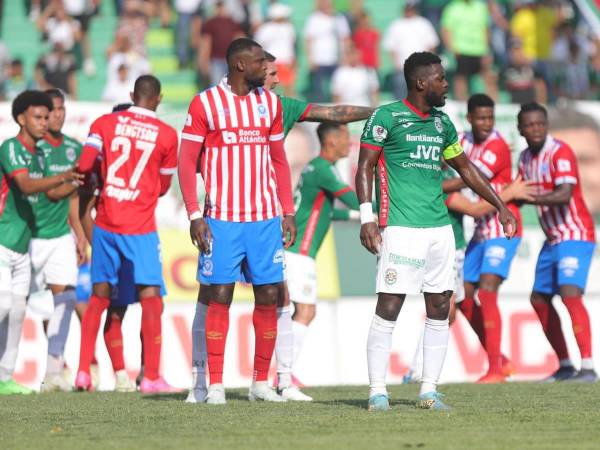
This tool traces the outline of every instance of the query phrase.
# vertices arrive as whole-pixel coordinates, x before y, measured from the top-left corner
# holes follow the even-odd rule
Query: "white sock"
[[[392,336],[396,322],[385,320],[377,315],[374,315],[368,336],[367,349],[368,372],[370,384],[370,397],[380,394],[387,395],[386,382],[385,382],[390,354],[392,345]]]
[[[277,365],[278,381],[278,388],[288,388],[291,384],[292,367],[294,359],[294,343],[293,326],[291,316],[290,305],[277,308],[277,335],[275,348]]]
[[[561,368],[566,367],[572,367],[573,365],[570,359],[568,357],[567,359],[563,359],[559,360],[559,365]]]
[[[413,359],[409,370],[410,370],[411,379],[420,381],[422,377],[423,367],[423,337],[424,331],[422,331],[419,336],[419,340],[418,341]]]
[[[206,364],[207,360],[206,339],[205,331],[206,325],[206,317],[208,306],[198,301],[196,305],[196,310],[192,326],[192,363],[193,389],[206,389]]]
[[[420,390],[420,395],[430,392],[435,392],[437,388],[437,384],[439,379],[445,358],[449,336],[449,319],[441,320],[426,318],[423,339],[423,367],[422,382]]]
[[[48,334],[48,355],[58,358],[63,356],[65,346],[70,326],[71,317],[75,307],[76,299],[75,290],[70,289],[54,296],[54,310],[48,323],[47,336]],[[46,373],[59,373],[62,368],[56,369],[47,367]]]
[[[592,370],[594,369],[594,365],[593,360],[592,358],[582,358],[581,363],[581,369],[584,370]]]
[[[12,378],[15,367],[17,357],[23,322],[25,317],[26,305],[26,297],[20,296],[12,295],[12,305],[8,315],[0,324],[0,381],[7,381]]]
[[[292,322],[293,342],[293,367],[295,366],[298,359],[300,355],[304,342],[308,330],[308,326],[301,323],[293,320]]]

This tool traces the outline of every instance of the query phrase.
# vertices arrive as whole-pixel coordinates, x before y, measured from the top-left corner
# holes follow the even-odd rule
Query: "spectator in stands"
[[[449,2],[449,0],[422,0],[420,3],[420,11],[423,16],[428,18],[435,30],[439,29],[440,22],[443,10]]]
[[[0,88],[5,80],[8,73],[9,67],[11,60],[10,53],[8,48],[6,44],[0,39]]]
[[[76,99],[77,95],[76,64],[73,55],[66,53],[60,43],[55,43],[51,52],[41,57],[36,66],[36,81],[42,90],[53,88],[57,88],[63,91],[72,99]]]
[[[292,10],[290,6],[280,3],[273,3],[268,10],[268,21],[259,26],[254,36],[256,41],[263,46],[264,49],[276,57],[276,65],[281,86],[286,96],[293,96],[294,94],[296,63],[296,33],[294,27],[289,20]]]
[[[223,76],[227,73],[226,52],[229,45],[233,40],[244,36],[244,33],[240,26],[230,16],[223,0],[217,0],[215,4],[215,12],[214,16],[207,20],[202,29],[198,59],[200,72],[209,80],[211,85],[215,85],[219,83]]]
[[[557,27],[552,52],[552,79],[556,86],[556,95],[577,99],[585,99],[589,96],[590,88],[590,59],[594,52],[594,46],[585,36],[577,32],[572,24],[566,21]]]
[[[494,59],[499,66],[503,69],[507,66],[509,58],[508,39],[510,28],[510,24],[508,20],[509,9],[512,5],[512,0],[487,0],[489,10],[491,19],[490,38],[490,44]]]
[[[510,23],[511,34],[523,43],[523,51],[526,57],[532,61],[537,72],[541,74],[546,84],[547,89],[550,89],[552,81],[550,61],[552,49],[554,30],[558,23],[558,15],[556,11],[543,0],[518,0],[516,7],[516,11],[513,16]],[[549,90],[550,100],[554,97],[552,90]]]
[[[457,100],[466,101],[469,94],[469,85],[473,75],[481,75],[486,86],[486,92],[493,98],[497,98],[497,80],[492,70],[492,61],[489,43],[489,28],[490,17],[487,4],[481,0],[452,0],[443,11],[441,20],[442,36],[445,46],[454,56],[456,60],[456,71],[454,81],[454,95]]]
[[[116,34],[127,34],[133,50],[141,56],[146,56],[145,37],[148,29],[149,21],[149,15],[151,11],[143,1],[137,0],[124,0],[123,5],[122,13],[117,27]],[[111,52],[110,49],[106,51]]]
[[[69,16],[63,4],[62,0],[52,0],[44,10],[37,22],[37,26],[46,36],[48,41],[51,45],[60,44],[65,52],[72,52],[76,43],[81,39],[80,23]]]
[[[350,41],[350,30],[347,20],[341,15],[335,13],[331,0],[316,0],[315,10],[308,16],[303,32],[305,43],[305,48],[310,69],[311,83],[310,95],[312,101],[323,102],[329,100],[328,87],[331,77],[339,62],[339,57],[345,47]]]
[[[440,42],[437,34],[430,21],[419,14],[416,0],[409,0],[404,4],[403,16],[394,20],[386,31],[383,40],[383,48],[389,52],[394,66],[394,71],[392,81],[392,89],[396,99],[403,99],[407,93],[407,88],[403,70],[405,61],[413,52],[429,51],[434,52]]]
[[[237,23],[238,23],[244,34],[249,37],[253,37],[255,31],[262,21],[260,4],[261,3],[255,0],[225,0],[225,5],[231,18]],[[275,3],[275,0],[269,0],[269,3]]]
[[[535,70],[532,63],[524,54],[521,42],[515,38],[510,42],[510,51],[509,62],[504,74],[504,86],[510,95],[512,103],[523,104],[532,102],[545,103],[547,99],[547,93],[545,84],[540,75]]]
[[[175,35],[176,54],[178,59],[179,67],[184,68],[189,64],[191,55],[191,49],[197,47],[196,42],[192,42],[192,38],[199,34],[201,28],[203,13],[202,0],[174,0],[174,7],[177,14],[177,19]]]
[[[380,35],[378,30],[371,23],[370,17],[366,10],[361,10],[355,15],[356,25],[352,34],[352,41],[355,47],[358,51],[363,65],[371,69],[377,73],[379,68],[379,45]]]
[[[353,104],[363,106],[377,106],[379,86],[377,75],[375,71],[362,65],[359,52],[351,43],[345,47],[342,65],[337,68],[333,74],[331,84],[332,97],[335,103]]]
[[[119,70],[121,66],[127,67],[128,75],[132,81],[143,75],[149,74],[151,71],[150,63],[145,57],[134,50],[129,37],[126,33],[118,33],[107,54],[107,86],[118,85],[120,77]]]
[[[2,86],[2,100],[11,101],[19,94],[23,91],[26,90],[36,89],[35,83],[31,80],[26,78],[22,60],[18,58],[11,60],[8,70],[8,74],[6,79]]]
[[[91,42],[89,38],[89,29],[92,19],[97,13],[101,0],[63,0],[64,7],[69,15],[79,23],[80,35],[80,41],[83,60],[83,72],[88,76],[94,76],[96,72],[96,67],[92,55]]]
[[[131,101],[130,94],[133,90],[135,79],[131,79],[129,67],[125,64],[120,64],[117,69],[117,76],[107,80],[102,96],[102,100],[114,103],[125,103]]]

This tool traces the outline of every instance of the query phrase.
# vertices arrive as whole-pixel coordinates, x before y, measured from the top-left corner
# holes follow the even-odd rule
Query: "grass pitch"
[[[392,410],[387,413],[370,413],[366,411],[366,387],[328,387],[305,389],[316,401],[308,404],[293,403],[281,404],[248,403],[245,390],[227,390],[228,404],[222,407],[202,404],[190,405],[183,402],[184,394],[145,396],[138,394],[97,393],[43,394],[31,396],[9,396],[0,398],[0,449],[163,449],[168,448],[189,449],[351,449],[593,449],[600,448],[600,409],[598,405],[600,385],[534,384],[513,383],[504,385],[448,385],[441,388],[453,409],[449,414],[415,409],[416,385],[391,386]]]

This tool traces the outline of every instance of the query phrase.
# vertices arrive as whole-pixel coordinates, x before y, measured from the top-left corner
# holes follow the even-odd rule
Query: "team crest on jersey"
[[[375,125],[373,128],[373,139],[377,142],[382,142],[386,139],[388,132],[384,127],[379,125]]]
[[[443,131],[443,126],[441,118],[436,116],[434,119],[434,125],[437,132],[441,134]]]
[[[573,277],[579,268],[579,262],[578,258],[574,257],[565,257],[560,260],[559,264],[559,268],[565,276],[569,277]]]
[[[273,257],[273,264],[280,264],[284,263],[284,252],[282,249],[278,249],[275,253]]]
[[[258,113],[260,118],[265,118],[267,114],[267,109],[265,105],[261,104],[259,104],[257,108]]]
[[[386,285],[392,285],[396,283],[397,281],[397,272],[396,270],[392,268],[388,268],[385,273],[385,281]]]
[[[66,151],[66,155],[67,159],[71,162],[74,162],[76,158],[76,154],[74,149],[72,147],[68,147]]]

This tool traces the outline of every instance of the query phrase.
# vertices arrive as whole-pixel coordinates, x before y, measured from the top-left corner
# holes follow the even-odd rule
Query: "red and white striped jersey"
[[[594,222],[585,204],[582,194],[576,157],[572,149],[565,143],[548,136],[543,147],[537,154],[528,149],[521,153],[519,161],[519,172],[524,180],[534,181],[540,195],[552,192],[557,186],[567,183],[575,185],[569,204],[556,206],[540,205],[536,207],[540,223],[550,243],[556,243],[569,240],[595,241]]]
[[[219,85],[210,88],[195,96],[189,107],[186,123],[182,132],[182,139],[203,143],[201,159],[201,174],[205,184],[206,194],[204,215],[219,220],[238,222],[247,222],[271,219],[279,215],[279,202],[276,190],[276,179],[270,155],[270,142],[284,139],[281,102],[275,94],[262,88],[253,89],[248,95],[240,96],[233,93],[225,78]]]
[[[473,134],[469,132],[461,135],[460,140],[462,147],[469,158],[481,171],[488,179],[496,192],[500,193],[506,185],[512,182],[512,173],[511,154],[509,146],[500,134],[495,129],[484,142],[478,144],[474,142]],[[493,212],[475,220],[474,238],[478,240],[486,240],[504,237],[502,225],[498,218],[498,212]],[[521,218],[519,208],[513,204],[509,204],[508,207],[517,219],[517,231],[516,236],[522,236]]]

